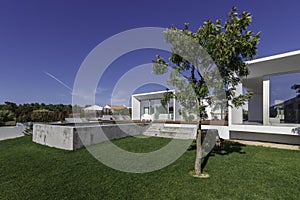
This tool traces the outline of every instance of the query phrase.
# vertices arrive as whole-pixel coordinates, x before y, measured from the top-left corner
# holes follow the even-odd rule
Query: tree
[[[252,17],[249,12],[237,13],[237,8],[233,7],[228,15],[228,19],[223,23],[219,19],[214,23],[210,20],[206,21],[196,32],[191,31],[186,23],[183,29],[179,29],[173,26],[164,32],[166,42],[170,43],[172,47],[168,63],[161,56],[157,56],[153,63],[153,72],[157,74],[162,74],[168,72],[171,68],[170,78],[167,84],[176,88],[176,93],[166,92],[162,101],[163,104],[175,97],[185,109],[181,113],[184,118],[190,120],[194,119],[193,111],[196,111],[197,124],[196,143],[197,147],[194,171],[195,175],[200,177],[204,174],[201,166],[202,160],[201,121],[207,118],[207,114],[205,108],[210,105],[211,106],[221,102],[225,102],[226,106],[238,107],[244,104],[246,100],[250,99],[252,93],[240,94],[236,94],[236,88],[241,82],[242,78],[248,75],[249,71],[245,61],[253,59],[257,53],[257,47],[260,37],[260,33],[255,34],[247,29],[252,21]]]
[[[291,86],[291,90],[292,89],[296,91],[296,93],[298,93],[297,97],[298,96],[300,95],[300,84],[295,84]]]
[[[5,103],[2,108],[4,110],[8,110],[14,113],[15,113],[16,109],[17,109],[17,105],[15,103],[11,102],[5,102]]]
[[[18,122],[23,122],[36,121],[43,122],[58,121],[58,120],[62,121],[72,113],[72,105],[55,104],[49,104],[47,105],[43,103],[33,103],[27,104],[29,103],[18,105],[12,102],[5,102],[5,104],[0,104],[0,111],[5,111],[0,113],[2,116],[6,116],[9,110],[11,114],[12,112],[14,117]],[[0,116],[0,119],[4,118]]]
[[[9,110],[0,110],[0,123],[14,120],[14,116],[15,117],[13,112]]]

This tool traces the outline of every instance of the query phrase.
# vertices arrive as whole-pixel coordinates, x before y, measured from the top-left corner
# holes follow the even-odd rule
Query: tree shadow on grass
[[[221,141],[221,146],[216,146],[215,144],[214,148],[208,153],[211,155],[216,155],[214,154],[223,155],[227,155],[231,153],[237,153],[244,154],[246,153],[243,149],[246,145],[236,142],[229,141],[225,140]],[[195,139],[188,149],[188,151],[196,150],[196,144]]]
[[[202,170],[203,172],[203,170],[207,164],[210,157],[212,156],[219,155],[223,156],[228,155],[232,153],[246,154],[246,153],[243,149],[246,145],[236,142],[235,142],[224,140],[221,139],[221,141],[219,145],[217,143],[211,151],[207,153],[207,154],[202,160],[201,166]],[[188,149],[188,151],[196,150],[196,144],[195,139]]]
[[[246,154],[246,153],[243,149],[246,145],[237,142],[227,141],[223,141],[220,143],[222,143],[220,147],[214,147],[212,151],[212,153],[214,153],[220,155],[227,155],[231,153],[235,153]]]
[[[210,153],[222,155],[227,155],[231,153],[239,153],[244,154],[243,147],[247,146],[246,145],[236,142],[234,142],[226,140],[221,139],[218,141],[216,140],[212,143],[216,143],[216,144]],[[188,149],[189,151],[194,150],[196,150],[196,142],[195,139]],[[203,142],[205,142],[204,138],[206,137],[206,134],[204,134],[202,135],[202,145],[205,145]]]

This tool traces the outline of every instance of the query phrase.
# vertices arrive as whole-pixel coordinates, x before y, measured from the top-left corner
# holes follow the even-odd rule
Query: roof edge
[[[261,62],[269,61],[271,60],[283,58],[291,56],[300,55],[300,50],[295,50],[297,51],[293,51],[279,54],[274,55],[261,58],[255,59],[250,61],[246,61],[246,64],[253,64]]]
[[[167,91],[165,90],[160,90],[162,91],[151,92],[141,93],[133,94],[132,96],[136,97],[137,96],[150,95],[155,94],[166,93]],[[175,90],[173,89],[169,89],[171,90],[168,90],[168,92],[175,92]]]

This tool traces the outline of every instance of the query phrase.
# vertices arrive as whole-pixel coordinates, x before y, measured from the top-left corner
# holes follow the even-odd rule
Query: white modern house
[[[250,74],[243,80],[241,86],[237,88],[236,93],[243,93],[243,88],[254,93],[251,99],[248,103],[248,113],[247,119],[243,119],[243,108],[227,108],[228,118],[228,122],[224,126],[216,125],[213,121],[208,125],[203,125],[203,129],[218,129],[220,137],[227,139],[237,139],[267,141],[294,144],[300,144],[300,50],[262,58],[248,62],[249,66]],[[168,105],[163,107],[160,101],[166,91],[159,91],[150,93],[136,94],[132,95],[132,120],[171,121],[181,121],[181,117],[178,111],[180,106],[174,99],[170,101]],[[217,113],[208,108],[209,119],[221,120]],[[177,91],[168,91],[172,93]]]
[[[144,93],[140,94],[136,94],[132,96],[132,108],[133,110],[132,115],[132,119],[135,120],[143,120],[150,121],[161,120],[165,120],[172,121],[181,120],[181,117],[178,112],[179,106],[178,102],[177,102],[173,99],[171,99],[169,103],[165,106],[162,106],[161,101],[166,91],[157,91],[159,92]],[[174,93],[176,91],[172,90],[168,92],[170,92]]]
[[[161,100],[167,91],[158,91],[156,92],[145,93],[139,94],[134,94],[132,97],[132,108],[133,106],[132,118],[133,120],[152,121],[182,121],[182,117],[179,112],[181,108],[180,104],[173,98],[164,107],[161,103]],[[220,112],[218,109],[216,112],[212,112],[211,108],[207,108],[208,118],[211,119],[215,118],[216,114],[220,114]],[[168,90],[169,93],[176,93],[176,91],[174,90]],[[219,120],[223,117],[219,116],[218,118]]]
[[[85,108],[84,107],[84,112],[92,112],[99,111],[99,112],[103,111],[103,107],[96,105],[91,105],[93,106],[89,106]]]

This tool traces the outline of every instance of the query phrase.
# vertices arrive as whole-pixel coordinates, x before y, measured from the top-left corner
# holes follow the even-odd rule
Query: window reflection
[[[271,124],[286,123],[300,123],[300,73],[290,73],[288,74],[274,75],[270,77],[270,114],[269,119]]]

